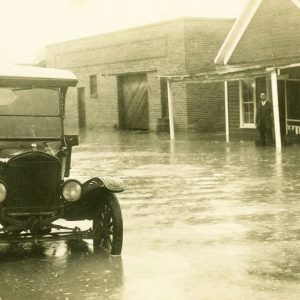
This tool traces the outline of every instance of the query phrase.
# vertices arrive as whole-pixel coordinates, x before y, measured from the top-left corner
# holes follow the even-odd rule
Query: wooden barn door
[[[147,82],[147,78],[146,74],[138,74],[136,75],[124,76],[120,77],[120,104],[119,106],[120,122],[122,129],[149,130],[149,120],[148,103]]]

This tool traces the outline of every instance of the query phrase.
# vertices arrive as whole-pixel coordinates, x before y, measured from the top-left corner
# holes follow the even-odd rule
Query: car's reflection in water
[[[0,245],[0,263],[1,267],[0,278],[0,295],[1,299],[58,299],[79,298],[100,299],[110,297],[110,299],[120,299],[123,282],[123,270],[121,257],[112,257],[104,251],[94,252],[90,244],[83,241],[73,241],[61,242],[54,243],[28,244],[20,244]]]

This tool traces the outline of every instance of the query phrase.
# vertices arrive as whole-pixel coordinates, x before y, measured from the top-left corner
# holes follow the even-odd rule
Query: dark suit
[[[256,125],[260,133],[260,138],[262,143],[265,145],[267,140],[272,141],[273,139],[272,131],[273,125],[273,116],[272,112],[273,112],[271,103],[267,101],[266,101],[264,105],[263,106],[261,101],[257,108],[256,121]]]

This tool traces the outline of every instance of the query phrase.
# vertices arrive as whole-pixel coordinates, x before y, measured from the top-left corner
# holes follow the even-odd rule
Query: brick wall
[[[185,39],[186,67],[188,73],[200,73],[213,70],[215,66],[213,62],[225,38],[233,24],[233,20],[229,19],[202,19],[201,22],[196,19],[187,19],[185,22]],[[199,83],[187,84],[187,104],[188,126],[189,129],[202,132],[209,131],[225,131],[224,93],[224,87],[223,83],[201,84]]]
[[[300,10],[289,0],[263,0],[261,5],[258,9],[241,39],[229,62],[231,64],[283,58],[300,56]]]
[[[189,83],[187,86],[187,102],[188,120],[188,124],[189,128],[199,132],[214,131],[225,131],[225,115],[224,92],[224,84],[219,82],[217,83]]]
[[[188,126],[187,125],[187,118],[188,120],[187,113],[186,91],[186,83],[184,82],[172,82],[171,85],[172,94],[173,106],[173,111],[177,113],[175,114],[174,112],[174,118],[175,130],[187,130]]]
[[[188,73],[199,73],[215,69],[214,60],[226,37],[234,22],[232,19],[215,19],[205,18],[200,21],[196,19],[186,19],[185,22],[184,34],[185,38],[186,66]]]
[[[154,74],[153,72],[147,74],[148,91],[149,111],[149,128],[152,130],[156,130],[157,123],[157,119],[161,117],[161,110],[160,89],[160,82],[155,76],[157,75],[156,71]]]
[[[156,130],[157,119],[161,117],[160,85],[156,75],[167,75],[186,74],[192,72],[201,72],[213,66],[213,58],[232,24],[232,20],[223,20],[196,18],[184,18],[135,28],[51,45],[47,49],[47,66],[72,70],[79,78],[78,87],[85,87],[86,100],[87,128],[112,128],[119,125],[118,106],[118,75],[147,72],[149,108],[149,130]],[[193,123],[202,122],[201,116],[197,119],[195,114],[188,122],[188,111],[187,99],[186,82],[172,82],[172,92],[174,107],[174,122],[177,130],[187,130]],[[78,118],[76,89],[72,89],[67,97],[67,122],[69,130],[77,128]],[[89,97],[89,75],[97,75],[98,87],[98,96],[94,98]],[[206,107],[212,98],[212,89],[208,101],[205,97],[199,98],[197,94],[189,93],[189,106],[195,105],[201,107],[201,103],[193,103],[193,101],[203,101]],[[209,110],[212,113],[213,106]]]
[[[180,74],[185,73],[184,24],[182,20],[151,25],[93,37],[51,45],[47,48],[47,66],[51,67],[71,69],[79,78],[78,87],[85,87],[86,95],[87,128],[113,128],[119,124],[118,110],[118,99],[117,78],[119,74],[146,72],[148,83],[149,115],[149,124],[150,130],[156,130],[157,119],[161,117],[160,92],[160,86],[159,81],[155,76],[159,74]],[[180,87],[174,90],[173,100],[175,109],[174,114],[175,123],[178,129],[186,129],[188,124],[184,121],[182,103],[184,97],[185,90]],[[77,100],[76,92],[72,91],[67,97],[68,104],[67,109],[67,123],[69,128],[77,127]],[[98,83],[98,98],[89,98],[89,75],[97,75]]]
[[[229,113],[229,125],[230,133],[235,133],[240,127],[240,114],[239,93],[239,81],[229,81],[228,84],[228,97],[229,105],[228,103]]]

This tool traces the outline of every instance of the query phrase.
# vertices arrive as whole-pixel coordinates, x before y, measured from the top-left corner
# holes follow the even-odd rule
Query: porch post
[[[282,146],[281,139],[280,126],[279,109],[278,92],[278,88],[277,79],[278,81],[276,69],[274,69],[271,73],[271,84],[272,90],[273,110],[274,121],[275,137],[275,143],[277,152],[281,152]]]
[[[171,80],[167,79],[167,83],[168,99],[168,103],[169,121],[170,135],[170,139],[171,141],[175,140],[174,120],[173,115],[173,108],[172,99],[171,86],[170,81]]]
[[[229,123],[229,114],[228,97],[228,81],[224,81],[224,88],[225,98],[224,96],[225,102],[225,128],[226,138],[226,142],[229,142],[230,140]]]

